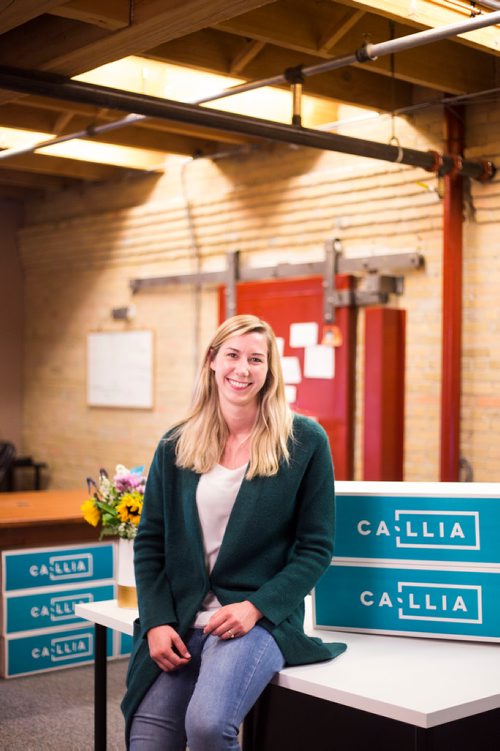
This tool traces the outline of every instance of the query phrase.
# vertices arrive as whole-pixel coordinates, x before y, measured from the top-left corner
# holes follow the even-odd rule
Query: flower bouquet
[[[101,524],[100,540],[105,536],[113,535],[125,539],[133,540],[136,535],[142,509],[146,478],[143,474],[143,467],[134,468],[130,470],[119,464],[116,468],[115,474],[111,480],[105,470],[100,468],[98,484],[91,478],[87,478],[88,491],[91,496],[81,507],[85,521],[96,527]]]

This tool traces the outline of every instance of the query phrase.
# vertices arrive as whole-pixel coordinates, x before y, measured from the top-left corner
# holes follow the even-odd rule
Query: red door
[[[237,283],[237,314],[255,314],[271,325],[277,337],[284,338],[284,356],[293,356],[299,358],[302,380],[296,386],[296,401],[291,404],[294,411],[316,418],[325,429],[329,438],[337,480],[353,480],[354,468],[354,418],[356,327],[356,308],[345,308],[337,309],[336,320],[342,335],[342,344],[335,348],[335,373],[333,379],[304,377],[304,348],[290,348],[290,326],[294,323],[317,322],[319,327],[320,339],[323,322],[323,277],[309,277],[298,279]],[[225,296],[221,289],[219,300],[220,321],[225,319]],[[351,277],[336,277],[337,288],[351,286]]]

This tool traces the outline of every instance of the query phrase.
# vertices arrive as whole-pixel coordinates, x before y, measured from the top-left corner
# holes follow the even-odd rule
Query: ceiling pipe
[[[465,21],[435,29],[431,29],[376,44],[365,44],[349,55],[335,58],[313,66],[298,66],[286,69],[283,73],[270,77],[230,87],[214,95],[197,99],[191,104],[202,104],[266,86],[292,83],[294,100],[292,125],[300,125],[300,117],[296,111],[299,84],[302,93],[302,84],[305,78],[357,63],[372,61],[379,57],[417,47],[462,33],[500,23],[500,13],[480,14]],[[123,118],[107,124],[89,127],[80,131],[40,142],[34,145],[4,150],[0,155],[0,160],[29,153],[41,148],[61,143],[78,138],[88,138],[148,119],[146,115],[132,113]],[[492,0],[483,3],[483,5],[500,9],[500,4]]]
[[[499,2],[495,0],[480,0],[480,4],[488,8],[495,10],[500,10],[500,2]]]
[[[490,180],[497,170],[493,162],[467,160],[430,151],[420,151],[395,145],[369,141],[352,137],[209,109],[194,105],[78,82],[56,74],[18,69],[7,66],[0,66],[0,87],[22,93],[46,96],[60,100],[84,103],[103,108],[130,111],[144,116],[193,124],[234,133],[302,146],[350,154],[423,168],[441,175],[456,171],[463,175],[482,181]]]
[[[463,21],[437,28],[429,29],[402,37],[375,44],[368,43],[363,45],[351,54],[331,59],[315,65],[307,66],[298,66],[285,72],[274,76],[230,87],[219,95],[218,98],[230,96],[264,86],[269,86],[283,84],[289,81],[290,70],[299,70],[303,77],[308,77],[344,67],[357,63],[372,61],[383,56],[411,49],[464,33],[494,25],[500,24],[500,11],[476,16]],[[210,97],[203,100],[198,100],[199,104],[210,101]]]

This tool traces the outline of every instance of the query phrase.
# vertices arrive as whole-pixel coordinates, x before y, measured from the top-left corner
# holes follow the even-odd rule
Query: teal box
[[[119,633],[118,655],[123,656],[131,655],[133,643],[133,637],[130,635],[122,633]]]
[[[94,627],[89,625],[78,629],[62,630],[45,630],[31,635],[3,637],[2,676],[6,678],[42,672],[92,662],[94,658],[95,642]],[[108,656],[112,656],[112,633],[108,630],[107,651]]]
[[[84,622],[81,618],[77,617],[74,612],[75,605],[79,603],[88,603],[113,599],[115,590],[113,582],[98,585],[90,584],[84,587],[72,588],[54,588],[22,594],[12,594],[4,598],[3,609],[3,634],[10,634],[53,627],[63,625],[71,625]]]
[[[428,495],[421,496],[361,494],[339,494],[336,498],[336,529],[334,554],[336,559],[376,560],[409,560],[421,562],[431,561],[462,564],[500,566],[500,486],[498,497],[479,497]]]
[[[500,641],[500,571],[492,569],[470,568],[398,567],[333,563],[317,584],[314,594],[314,623],[316,627],[377,633],[493,641]]]
[[[15,590],[39,588],[56,585],[66,585],[99,580],[114,579],[114,543],[97,543],[84,546],[69,546],[2,552],[2,589],[4,594]]]

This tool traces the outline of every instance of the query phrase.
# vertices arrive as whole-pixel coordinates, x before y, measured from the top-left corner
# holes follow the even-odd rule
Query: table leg
[[[417,727],[415,725],[414,743],[414,747],[415,751],[427,751],[430,749],[429,740],[429,732],[425,728]]]
[[[95,751],[106,751],[107,737],[107,627],[96,623],[95,626],[95,653],[94,676],[94,745]]]

